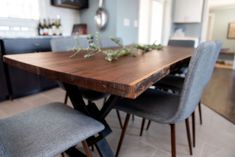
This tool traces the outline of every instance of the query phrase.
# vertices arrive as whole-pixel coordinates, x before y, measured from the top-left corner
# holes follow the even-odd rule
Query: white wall
[[[74,9],[70,9],[57,7],[51,6],[50,1],[51,0],[39,0],[39,4],[40,18],[55,18],[60,15],[63,28],[63,35],[70,35],[72,30],[73,24],[78,23],[79,23],[79,11]]]
[[[66,35],[71,35],[72,28],[74,23],[79,23],[79,11],[74,9],[61,8],[52,6],[51,7],[50,0],[38,0],[39,4],[38,8],[39,6],[39,13],[40,19],[47,18],[58,18],[56,17],[60,15],[63,29],[63,35],[68,36]],[[34,19],[15,18],[1,17],[0,18],[0,27],[8,27],[5,29],[0,29],[0,36],[7,37],[29,37],[36,36],[37,34],[37,30],[38,20]],[[23,30],[22,29],[22,28],[27,28]]]

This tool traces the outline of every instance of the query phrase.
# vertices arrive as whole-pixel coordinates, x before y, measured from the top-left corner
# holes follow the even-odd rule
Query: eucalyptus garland
[[[160,44],[155,44],[155,43],[151,45],[145,45],[135,44],[137,45],[127,47],[123,46],[120,40],[121,39],[111,37],[110,40],[116,44],[120,47],[119,49],[115,49],[101,50],[100,46],[96,44],[97,43],[99,43],[100,36],[98,35],[100,34],[96,34],[96,43],[94,42],[94,36],[90,35],[88,35],[87,39],[89,44],[89,48],[86,49],[82,48],[76,48],[72,50],[75,52],[72,56],[69,57],[75,57],[78,53],[82,51],[86,52],[86,55],[85,53],[84,58],[89,58],[93,56],[98,53],[103,53],[105,56],[105,60],[109,61],[110,62],[117,60],[121,57],[126,56],[132,56],[134,57],[140,54],[139,53],[140,51],[142,55],[143,54],[149,52],[153,50],[162,50],[163,48],[164,47]]]

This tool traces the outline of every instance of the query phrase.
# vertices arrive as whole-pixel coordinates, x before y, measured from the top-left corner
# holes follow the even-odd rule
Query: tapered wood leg
[[[92,152],[90,150],[86,141],[82,141],[83,148],[85,152],[87,157],[92,157]]]
[[[91,149],[92,153],[94,151],[94,147],[95,146],[91,145]]]
[[[176,143],[175,128],[175,124],[170,124],[171,130],[171,155],[172,153],[171,157],[176,157]]]
[[[151,124],[151,120],[149,120],[147,125],[146,130],[149,130]]]
[[[192,127],[193,141],[193,147],[197,146],[196,145],[196,130],[195,117],[195,112],[193,112],[192,115]]]
[[[66,90],[64,101],[64,104],[67,104],[68,98],[68,94]]]
[[[118,119],[121,129],[123,128],[122,122],[120,114],[120,113],[116,108],[116,111]]]
[[[202,119],[202,114],[201,101],[200,101],[198,105],[199,112],[200,124],[202,125],[203,124]]]
[[[145,120],[147,119],[143,118],[142,117],[142,122],[141,126],[140,135],[138,136],[142,136],[145,124]]]
[[[118,147],[117,148],[115,157],[118,157],[120,151],[123,141],[125,135],[128,125],[129,120],[130,118],[130,114],[127,114],[125,120],[121,135],[119,140]]]
[[[186,130],[187,134],[188,143],[190,154],[191,156],[193,154],[192,150],[191,137],[190,130],[189,121],[187,118],[185,121],[186,126]]]

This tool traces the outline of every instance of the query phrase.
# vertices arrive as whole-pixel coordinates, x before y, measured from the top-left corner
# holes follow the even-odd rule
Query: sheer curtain
[[[39,0],[1,0],[0,9],[0,36],[32,36],[36,35],[36,27],[38,22],[39,16]]]

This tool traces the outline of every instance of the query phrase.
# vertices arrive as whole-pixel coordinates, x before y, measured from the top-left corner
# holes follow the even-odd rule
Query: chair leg
[[[119,140],[118,147],[117,148],[115,157],[118,157],[120,151],[123,141],[125,135],[128,125],[129,120],[130,118],[130,114],[127,114],[125,120],[121,135]]]
[[[147,119],[143,118],[142,117],[142,122],[141,126],[140,135],[138,136],[142,136],[145,124],[145,120]]]
[[[193,141],[193,147],[197,146],[196,145],[196,130],[195,117],[195,112],[193,112],[192,115],[192,127]]]
[[[64,101],[64,104],[67,104],[68,98],[68,94],[66,90]]]
[[[190,154],[191,156],[193,154],[192,149],[191,138],[190,129],[188,117],[185,121],[186,126],[186,130],[187,134],[188,143]]]
[[[151,120],[149,120],[147,125],[146,130],[149,130],[151,124]]]
[[[91,147],[91,151],[94,152],[94,145],[89,146]]]
[[[92,157],[92,155],[91,150],[90,150],[86,141],[82,141],[83,148],[87,157]]]
[[[116,111],[118,119],[121,129],[123,128],[122,122],[120,114],[120,113],[116,108]]]
[[[198,105],[199,112],[200,122],[201,126],[203,124],[202,119],[202,114],[201,101],[200,101]]]
[[[105,97],[103,101],[103,103],[104,105],[107,100],[107,97]]]
[[[65,157],[65,154],[63,153],[61,153],[61,157]]]
[[[170,124],[171,130],[171,157],[176,157],[176,143],[175,128],[175,124]]]

